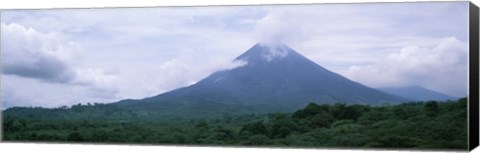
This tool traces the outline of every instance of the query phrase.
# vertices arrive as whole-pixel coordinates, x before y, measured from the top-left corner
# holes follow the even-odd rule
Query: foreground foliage
[[[442,102],[414,102],[391,106],[345,105],[346,104],[322,105],[311,103],[302,109],[291,113],[249,114],[239,115],[231,115],[227,114],[203,118],[194,118],[167,116],[151,111],[127,109],[111,105],[98,104],[90,105],[75,105],[70,108],[65,107],[52,109],[40,108],[12,108],[4,111],[3,120],[3,140],[10,141],[85,142],[121,143],[164,144],[223,145],[235,146],[240,145],[267,146],[311,147],[334,147],[393,148],[467,149],[467,112],[466,97],[456,101]]]

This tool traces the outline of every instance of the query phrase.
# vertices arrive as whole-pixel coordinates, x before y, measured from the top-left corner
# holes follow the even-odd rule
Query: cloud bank
[[[263,45],[272,46],[279,46],[283,44],[293,43],[298,41],[302,41],[304,36],[303,32],[304,33],[303,29],[298,26],[301,26],[301,22],[296,20],[294,17],[290,16],[288,11],[272,11],[271,13],[260,19],[258,21],[255,25],[255,33],[259,43]]]
[[[10,77],[5,77],[9,75],[19,78],[24,78],[33,81],[40,81],[40,84],[54,84],[78,86],[84,86],[92,90],[107,92],[111,94],[115,94],[115,87],[111,87],[115,80],[115,76],[106,74],[102,69],[94,68],[83,68],[78,66],[82,55],[82,49],[79,43],[67,39],[62,34],[57,32],[45,33],[39,32],[32,28],[28,28],[15,23],[7,24],[1,23],[2,53],[2,81],[6,84],[10,84]],[[28,96],[16,96],[15,86],[2,86],[2,91],[7,96],[1,98],[10,99],[9,102],[25,101],[34,104]],[[43,85],[38,85],[42,87],[34,91],[43,90]],[[20,85],[24,81],[16,80]]]
[[[64,40],[58,33],[48,33],[46,34],[38,32],[34,29],[21,26],[23,25],[13,24],[6,25],[2,23],[1,25],[2,31],[1,37],[3,41],[2,44],[2,73],[6,74],[15,75],[23,77],[36,78],[44,81],[56,83],[63,83],[72,81],[75,77],[75,72],[69,66],[69,61],[79,49],[79,45],[77,43]]]
[[[370,65],[360,66],[354,65],[340,73],[359,82],[375,87],[389,87],[415,85],[419,85],[438,90],[444,93],[449,93],[457,97],[465,96],[467,89],[467,81],[468,55],[467,44],[454,37],[447,37],[440,40],[436,45],[431,47],[415,46],[407,46],[402,48],[396,52],[391,53],[383,59],[381,59]]]

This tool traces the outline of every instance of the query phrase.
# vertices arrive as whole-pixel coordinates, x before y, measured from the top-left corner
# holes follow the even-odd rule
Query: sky
[[[21,106],[61,107],[81,103],[109,103],[124,99],[138,99],[157,95],[164,92],[193,84],[216,71],[234,68],[243,65],[231,61],[257,43],[272,45],[279,44],[286,44],[301,54],[325,68],[370,87],[400,87],[417,85],[453,96],[459,97],[467,95],[468,46],[468,2],[424,2],[416,3],[327,4],[317,5],[290,5],[186,7],[128,8],[29,10],[6,10],[1,12],[1,96],[2,108]]]

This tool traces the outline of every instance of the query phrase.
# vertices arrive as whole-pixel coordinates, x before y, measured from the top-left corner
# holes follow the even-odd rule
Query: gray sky
[[[230,61],[258,42],[267,44],[284,43],[324,67],[370,87],[396,87],[412,85],[418,85],[454,96],[465,96],[467,92],[468,26],[468,2],[439,2],[435,3],[337,4],[309,5],[202,7],[182,7],[99,9],[42,10],[10,10],[1,12],[1,49],[2,53],[1,98],[3,108],[14,106],[33,106],[54,107],[91,102],[112,102],[127,98],[143,98],[195,83],[215,71],[235,67],[239,65]]]

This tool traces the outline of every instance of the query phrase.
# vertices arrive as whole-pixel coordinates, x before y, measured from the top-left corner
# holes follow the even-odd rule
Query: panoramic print
[[[303,148],[354,148],[467,150],[468,44],[468,2],[424,2],[420,3],[389,3],[231,6],[71,9],[7,10],[1,12],[1,83],[2,141],[20,142],[125,144],[217,146]]]

